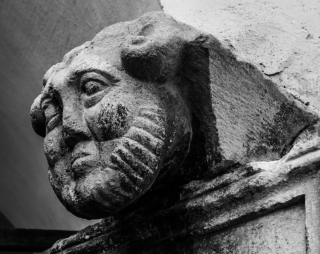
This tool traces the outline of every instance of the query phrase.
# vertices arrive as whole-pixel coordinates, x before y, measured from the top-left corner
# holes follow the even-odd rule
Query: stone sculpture
[[[46,74],[43,81],[44,89],[32,107],[31,114],[34,128],[38,134],[45,137],[45,153],[48,161],[50,182],[62,203],[77,216],[88,218],[102,218],[123,208],[144,193],[153,183],[161,170],[172,171],[184,160],[189,147],[192,133],[190,111],[183,95],[183,85],[177,74],[181,65],[183,42],[179,36],[172,33],[166,34],[157,34],[151,41],[145,37],[155,29],[147,25],[143,26],[138,35],[124,36],[124,27],[120,25],[100,34],[93,40],[73,50],[64,57],[63,62],[52,67]]]
[[[68,210],[77,216],[90,219],[109,217],[101,223],[54,247],[49,253],[56,253],[72,245],[80,244],[91,238],[98,237],[87,247],[92,251],[101,250],[120,250],[124,253],[152,253],[147,251],[125,252],[126,246],[141,239],[167,239],[169,235],[179,234],[185,230],[193,231],[193,235],[208,234],[200,229],[195,234],[193,222],[203,220],[212,215],[218,217],[220,211],[204,200],[189,206],[187,200],[229,185],[242,179],[259,173],[268,167],[263,161],[275,161],[286,157],[276,164],[267,164],[279,167],[274,175],[266,174],[262,177],[266,181],[246,180],[242,186],[238,186],[238,196],[231,190],[225,190],[226,198],[220,195],[220,201],[213,206],[223,204],[227,207],[239,197],[244,197],[251,191],[259,193],[283,175],[277,175],[287,164],[283,162],[297,152],[293,147],[303,140],[312,140],[312,147],[318,147],[317,127],[318,115],[267,79],[252,65],[238,60],[228,47],[211,36],[176,21],[164,13],[149,13],[134,21],[116,24],[103,30],[92,40],[73,50],[66,55],[61,63],[55,65],[45,75],[43,84],[44,88],[31,107],[31,117],[34,130],[44,138],[44,147],[49,166],[49,179],[55,193]],[[166,209],[154,221],[144,222],[144,217]],[[72,253],[81,253],[76,246]],[[301,167],[297,163],[289,168]],[[89,251],[81,244],[84,252]]]

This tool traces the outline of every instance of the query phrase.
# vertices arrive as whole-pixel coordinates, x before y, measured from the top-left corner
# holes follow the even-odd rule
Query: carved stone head
[[[49,176],[50,182],[57,196],[67,209],[77,216],[85,218],[102,218],[120,210],[141,196],[153,183],[163,168],[167,171],[173,170],[181,164],[187,155],[192,134],[190,110],[183,95],[185,87],[179,75],[182,64],[185,41],[181,35],[181,28],[177,26],[175,21],[164,14],[159,13],[146,15],[135,21],[117,24],[106,28],[91,41],[85,43],[66,54],[62,62],[51,67],[44,76],[42,92],[35,100],[31,108],[32,125],[36,133],[44,138],[44,150],[49,166]]]
[[[224,173],[232,166],[259,160],[267,161],[279,159],[289,151],[296,137],[317,120],[318,116],[292,98],[269,79],[265,79],[259,70],[246,62],[239,61],[233,53],[215,38],[177,21],[162,12],[148,13],[134,21],[116,24],[106,28],[93,39],[68,53],[61,62],[53,66],[44,76],[43,89],[31,107],[31,117],[34,130],[44,138],[44,148],[49,166],[49,179],[55,193],[68,210],[79,217],[88,218],[104,218],[132,204],[137,207],[155,197],[153,204],[170,204],[165,199],[170,196],[176,197],[170,189],[174,185],[181,186],[187,182]],[[132,203],[144,194],[144,198]]]

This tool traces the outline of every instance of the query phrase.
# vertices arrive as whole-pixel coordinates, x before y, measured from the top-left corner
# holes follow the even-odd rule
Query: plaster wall
[[[231,0],[225,1],[213,0],[187,0],[182,3],[178,0],[160,0],[164,11],[178,20],[211,34],[223,42],[238,58],[252,63],[261,70],[264,74],[305,104],[314,109],[320,111],[320,24],[320,2],[316,0],[281,0]]]
[[[24,1],[16,0],[1,0],[0,5],[0,127],[0,160],[1,164],[0,177],[0,210],[10,221],[16,227],[54,229],[79,229],[93,222],[78,219],[67,211],[59,202],[49,185],[47,177],[47,165],[43,151],[42,139],[33,132],[30,121],[29,113],[30,105],[41,90],[41,83],[43,75],[50,66],[60,61],[66,52],[90,39],[103,28],[114,23],[134,19],[147,12],[162,9],[156,0],[139,0],[135,1],[127,0],[97,0],[93,1],[77,0],[63,0],[53,1],[31,0]]]

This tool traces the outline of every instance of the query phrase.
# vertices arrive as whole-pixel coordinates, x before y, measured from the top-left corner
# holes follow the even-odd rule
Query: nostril
[[[82,141],[86,141],[86,140],[90,139],[90,135],[88,131],[84,131],[80,129],[76,128],[73,128],[76,126],[71,127],[67,125],[63,125],[62,134],[63,132],[63,138],[66,145],[68,147],[72,150],[77,144],[78,143]]]
[[[78,142],[78,140],[74,137],[69,135],[65,135],[67,136],[64,136],[64,139],[66,146],[72,150],[76,145]]]

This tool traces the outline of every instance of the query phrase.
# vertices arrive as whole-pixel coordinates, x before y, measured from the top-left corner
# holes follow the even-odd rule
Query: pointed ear
[[[46,134],[45,117],[43,113],[43,111],[40,105],[41,99],[41,94],[37,96],[32,105],[30,111],[31,120],[32,126],[34,130],[39,136],[44,137],[45,137]]]

